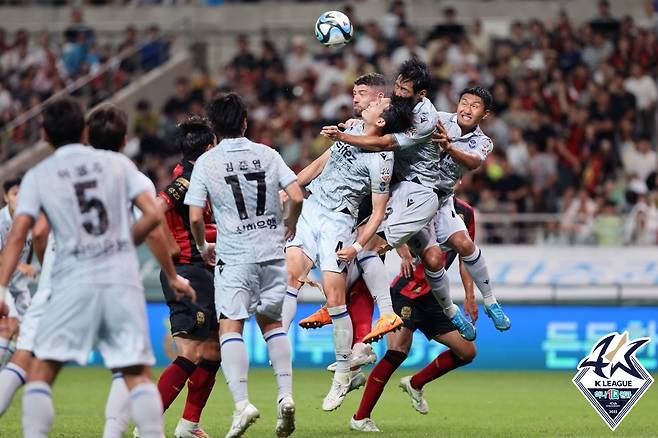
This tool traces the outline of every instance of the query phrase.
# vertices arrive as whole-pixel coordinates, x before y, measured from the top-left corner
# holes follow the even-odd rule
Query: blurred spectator
[[[610,200],[605,200],[602,208],[595,218],[593,226],[593,234],[595,238],[595,242],[600,246],[620,246],[622,242],[622,218],[621,218],[614,202]]]
[[[191,92],[188,78],[183,77],[179,77],[176,79],[175,94],[167,100],[163,107],[163,113],[170,118],[177,118],[179,114],[187,114],[191,101],[190,96]]]
[[[167,43],[160,37],[160,28],[156,25],[151,25],[148,30],[146,42],[141,47],[140,52],[141,66],[143,70],[148,71],[160,66],[167,60],[169,55],[168,52],[169,48]]]
[[[626,90],[633,94],[637,103],[637,110],[638,115],[637,120],[638,125],[637,130],[641,135],[654,136],[656,105],[658,98],[658,89],[654,80],[646,73],[641,65],[634,63],[631,67],[631,75],[625,82],[625,86]]]
[[[650,204],[645,196],[641,196],[626,217],[623,226],[623,245],[640,245],[644,246],[657,244],[658,234],[658,210],[656,207],[656,196],[654,195]]]
[[[231,65],[235,68],[239,70],[240,69],[253,70],[256,66],[256,59],[250,49],[250,43],[249,38],[244,34],[240,34],[236,40],[237,52],[231,61]]]
[[[591,243],[591,239],[594,223],[594,219],[597,209],[596,203],[589,196],[585,189],[579,190],[577,198],[572,201],[566,209],[562,217],[561,229],[570,244],[584,244]]]

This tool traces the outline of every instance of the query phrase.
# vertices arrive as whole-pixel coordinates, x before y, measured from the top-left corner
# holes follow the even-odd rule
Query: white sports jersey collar
[[[236,138],[229,138],[221,140],[218,146],[228,150],[248,150],[251,143],[247,138],[243,137],[238,137]]]
[[[461,135],[457,138],[463,139],[467,139],[472,136],[483,136],[485,135],[483,131],[481,129],[479,125],[478,125],[475,130],[463,135]],[[457,121],[458,116],[457,113],[453,113],[453,114],[450,120],[452,124],[453,122],[459,129],[461,134],[461,128],[458,124],[458,119]]]
[[[60,147],[55,150],[54,154],[57,156],[64,156],[78,152],[86,150],[92,146],[88,146],[78,143],[71,143],[73,144],[68,144]]]

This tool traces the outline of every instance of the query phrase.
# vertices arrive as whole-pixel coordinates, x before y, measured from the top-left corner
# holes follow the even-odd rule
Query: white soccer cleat
[[[196,423],[181,418],[178,423],[174,433],[174,438],[213,438],[208,434]]]
[[[276,428],[275,430],[277,437],[288,437],[295,431],[295,403],[290,395],[286,395],[279,401],[277,409],[277,415]]]
[[[399,387],[410,396],[412,405],[417,412],[424,415],[429,412],[429,408],[428,404],[423,395],[424,391],[413,388],[410,381],[412,376],[405,376],[400,381]]]
[[[348,388],[348,393],[352,391],[356,390],[365,385],[365,384],[367,380],[364,373],[360,371],[358,372],[353,374],[350,380],[349,389]]]
[[[340,407],[350,389],[350,382],[342,383],[337,380],[335,375],[330,390],[326,397],[324,399],[322,405],[322,409],[325,411],[332,411]]]
[[[140,437],[139,432],[137,428],[138,427],[134,427],[132,435],[133,435],[133,438],[138,438]],[[163,434],[162,438],[166,438]]]
[[[374,352],[371,345],[362,343],[356,343],[352,349],[352,357],[350,365],[352,369],[361,367],[361,366],[375,363],[377,359],[377,355]],[[335,362],[327,366],[327,371],[332,372],[336,372],[337,362]]]
[[[380,430],[371,418],[365,418],[360,420],[356,420],[353,416],[350,421],[350,429],[361,432],[381,432]]]
[[[233,419],[230,429],[224,438],[234,438],[241,437],[251,424],[252,424],[261,416],[257,408],[250,403],[249,403],[241,410],[235,410],[233,414]]]

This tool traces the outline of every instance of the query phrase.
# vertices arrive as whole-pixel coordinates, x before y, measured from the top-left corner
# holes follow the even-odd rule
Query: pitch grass
[[[451,373],[430,384],[425,392],[431,411],[424,417],[413,410],[408,397],[397,386],[400,377],[408,373],[395,373],[373,414],[373,418],[383,432],[377,436],[395,437],[658,437],[658,384],[653,385],[613,434],[571,382],[572,374],[537,372],[479,372],[466,370]],[[54,391],[56,418],[51,437],[100,437],[102,432],[104,404],[110,382],[110,374],[106,370],[69,368],[64,371],[56,383]],[[349,420],[358,405],[363,389],[349,395],[342,407],[331,413],[321,411],[321,402],[330,384],[330,373],[318,370],[295,370],[294,380],[297,409],[297,437],[354,437],[362,435],[349,430]],[[274,437],[275,409],[275,382],[270,370],[253,370],[249,377],[251,400],[260,409],[261,419],[247,431],[246,437]],[[230,425],[232,406],[227,388],[221,375],[202,418],[203,427],[214,437],[223,437]],[[0,421],[0,437],[21,437],[20,405],[21,391],[6,415]],[[171,437],[183,405],[185,391],[165,415],[167,437]]]

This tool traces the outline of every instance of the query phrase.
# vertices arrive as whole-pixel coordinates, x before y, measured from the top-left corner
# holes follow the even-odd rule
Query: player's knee
[[[470,342],[464,342],[463,347],[452,351],[460,360],[464,365],[472,362],[476,356],[476,348],[474,343]]]
[[[432,271],[437,271],[443,267],[442,256],[441,250],[437,246],[433,246],[428,248],[423,252],[422,259],[424,266],[428,269]]]
[[[460,232],[455,235],[451,243],[453,248],[457,251],[460,256],[465,257],[472,255],[476,249],[476,245],[465,232]]]

